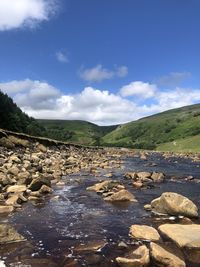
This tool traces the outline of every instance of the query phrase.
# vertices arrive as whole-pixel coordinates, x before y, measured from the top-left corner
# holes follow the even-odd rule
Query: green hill
[[[4,94],[0,89],[0,128],[6,129],[12,131],[24,133],[37,136],[41,136],[45,135],[45,129],[40,125],[38,123],[35,119],[30,117],[26,114],[19,108],[7,94]]]
[[[36,136],[45,137],[57,140],[81,144],[86,145],[128,147],[142,149],[154,149],[166,151],[190,151],[200,152],[200,104],[193,105],[171,110],[124,124],[116,126],[99,126],[89,122],[78,120],[37,120],[26,115],[13,101],[8,95],[4,94],[0,91],[0,128]]]
[[[91,145],[99,145],[102,137],[115,129],[116,129],[117,126],[99,126],[95,124],[86,121],[76,120],[37,120],[40,125],[43,126],[48,134],[48,137],[54,139],[58,140],[65,141],[82,144]]]
[[[182,152],[200,152],[200,135],[195,135],[197,136],[188,137],[183,139],[179,139],[172,142],[162,144],[157,147],[157,150],[160,151],[165,151]]]
[[[200,135],[200,104],[195,104],[197,105],[193,105],[171,110],[151,116],[132,122],[124,124],[119,126],[113,131],[104,136],[101,141],[101,145],[113,146],[134,147],[132,148],[151,149],[162,148],[161,144],[171,142],[177,140]],[[199,151],[200,151],[200,146],[198,147]]]

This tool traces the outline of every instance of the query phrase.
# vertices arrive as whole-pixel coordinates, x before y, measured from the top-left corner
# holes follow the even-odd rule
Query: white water
[[[5,261],[0,261],[0,267],[6,267],[5,263],[3,262]]]

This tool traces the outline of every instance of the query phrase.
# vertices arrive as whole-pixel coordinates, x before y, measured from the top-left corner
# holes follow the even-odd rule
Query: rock
[[[136,181],[132,183],[133,187],[137,188],[138,189],[142,187],[143,187],[143,183],[140,181]]]
[[[23,171],[25,172],[21,172],[17,175],[17,179],[21,180],[25,180],[24,181],[30,177],[30,173],[27,171]]]
[[[148,211],[151,211],[151,205],[150,204],[146,204],[145,206],[144,204],[144,209]]]
[[[157,241],[161,240],[160,239],[160,236],[157,230],[152,227],[145,225],[132,225],[130,228],[129,235],[133,238],[139,240]]]
[[[27,189],[28,188],[24,185],[12,185],[14,186],[9,186],[6,191],[8,193],[18,193],[25,192]]]
[[[61,181],[57,182],[56,181],[56,186],[65,186],[65,182]]]
[[[154,263],[159,266],[168,267],[184,267],[186,266],[183,255],[179,249],[174,246],[172,246],[161,244],[157,244],[152,242],[151,244],[150,242],[150,253]]]
[[[105,201],[109,201],[113,202],[118,201],[126,201],[137,202],[137,199],[136,201],[135,196],[128,191],[124,189],[123,189],[118,192],[112,194],[112,195],[105,198],[104,199]]]
[[[163,193],[160,198],[158,198],[151,202],[152,210],[153,211],[171,215],[182,215],[189,218],[198,217],[198,209],[197,207],[192,201],[185,197],[179,194],[170,192],[165,192],[167,193]]]
[[[137,173],[135,172],[128,172],[126,173],[125,173],[124,177],[127,179],[131,179],[135,180],[137,177]]]
[[[151,176],[151,179],[155,182],[163,182],[165,177],[163,173],[159,173],[153,172]]]
[[[10,213],[14,210],[13,206],[2,206],[4,205],[0,206],[0,214],[6,213]]]
[[[11,161],[15,163],[20,163],[21,161],[16,155],[12,155],[9,159],[9,161]]]
[[[119,185],[119,182],[117,181],[111,180],[107,180],[102,182],[101,182],[87,188],[87,190],[91,191],[100,192],[108,191]]]
[[[125,242],[121,241],[120,243],[119,241],[118,247],[123,249],[128,248],[128,246]]]
[[[43,145],[42,144],[38,144],[37,149],[42,152],[45,153],[47,152],[47,148]]]
[[[141,246],[134,251],[129,254],[125,257],[118,257],[117,256],[116,261],[120,267],[145,267],[149,265],[150,261],[149,252],[148,248],[144,245],[142,246]]]
[[[159,227],[159,231],[164,235],[166,236],[174,242],[181,248],[182,248],[184,252],[187,256],[187,259],[193,263],[198,264],[196,263],[200,264],[200,225],[194,224],[180,225],[182,224],[164,224]]]
[[[21,194],[19,193],[17,194],[15,194],[10,197],[6,200],[6,205],[9,205],[16,206],[16,207],[24,202],[28,201],[27,200],[23,195],[21,192]]]
[[[10,178],[5,174],[1,172],[0,173],[0,184],[4,186],[13,184],[14,183],[13,179]]]
[[[42,186],[43,185],[48,185],[46,186],[51,187],[51,183],[49,179],[42,177],[44,178],[37,178],[33,179],[33,180],[29,186],[28,188],[32,191],[38,191]]]
[[[15,166],[11,167],[8,171],[8,173],[13,174],[11,175],[17,176],[19,172],[19,169]]]
[[[39,193],[44,194],[48,194],[53,192],[52,188],[51,188],[46,185],[42,185],[39,191]]]
[[[138,171],[137,176],[140,180],[146,180],[146,178],[150,178],[151,177],[151,173],[149,172],[139,172]]]
[[[77,246],[74,250],[75,251],[82,252],[86,252],[99,251],[108,244],[107,243],[107,242],[101,240],[99,241],[93,241],[89,242],[86,244]]]
[[[25,238],[17,232],[14,228],[9,225],[5,224],[0,224],[0,244],[10,243],[15,242],[25,241]]]

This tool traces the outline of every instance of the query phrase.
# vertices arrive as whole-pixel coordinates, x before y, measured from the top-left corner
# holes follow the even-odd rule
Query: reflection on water
[[[195,178],[199,176],[199,165],[184,159],[164,159],[160,156],[155,154],[150,156],[149,161],[143,161],[138,158],[124,158],[124,170],[113,169],[114,179],[122,180],[125,185],[138,199],[138,203],[123,203],[115,205],[103,201],[102,197],[95,193],[86,191],[86,187],[95,183],[100,179],[108,179],[102,176],[105,172],[99,178],[88,174],[66,177],[66,186],[55,188],[53,196],[49,197],[43,202],[34,205],[30,203],[25,204],[20,212],[13,214],[8,218],[8,222],[14,225],[17,230],[27,238],[28,242],[2,246],[0,249],[1,260],[5,260],[6,266],[15,267],[30,267],[78,266],[116,266],[113,260],[116,256],[124,253],[118,246],[119,241],[124,241],[129,244],[131,241],[128,236],[129,227],[135,223],[154,225],[158,223],[150,214],[143,209],[144,204],[150,203],[151,200],[159,196],[162,192],[169,191],[180,193],[190,198],[200,207],[199,199],[200,185],[191,181],[187,182],[182,179],[177,179],[174,181],[170,181],[170,176],[185,177],[192,174]],[[127,171],[161,171],[165,173],[169,176],[169,180],[161,184],[155,184],[155,187],[150,189],[136,190],[132,188],[128,181],[123,179],[123,174]],[[102,249],[92,252],[91,244],[99,244],[100,242]],[[153,161],[158,166],[150,166]],[[0,266],[4,263],[0,261]]]

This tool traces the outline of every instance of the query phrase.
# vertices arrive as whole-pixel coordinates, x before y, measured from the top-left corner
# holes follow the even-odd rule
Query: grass
[[[181,139],[171,142],[159,145],[156,150],[160,151],[164,151],[181,152],[200,152],[200,135],[196,135],[198,136],[189,137],[184,139]]]

